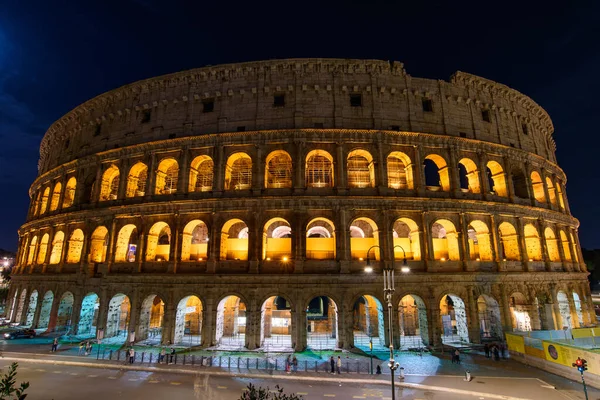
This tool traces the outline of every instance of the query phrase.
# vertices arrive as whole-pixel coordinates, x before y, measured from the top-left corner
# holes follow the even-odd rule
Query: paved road
[[[108,370],[93,368],[45,365],[29,363],[21,363],[19,367],[18,382],[29,381],[31,385],[28,399],[85,400],[104,400],[108,398],[121,398],[130,400],[141,399],[147,400],[160,399],[171,399],[184,400],[188,399],[219,400],[239,399],[248,382],[273,388],[278,382],[262,380],[252,380],[227,377],[216,377],[205,375],[198,376],[168,373],[155,374],[147,372]],[[377,400],[390,399],[391,394],[388,387],[377,385],[343,384],[324,382],[306,383],[285,381],[283,385],[286,392],[294,392],[300,394],[306,399],[364,399]],[[464,395],[457,395],[408,389],[397,389],[397,398],[407,399],[448,400],[464,399]],[[0,364],[3,369],[10,363],[3,359]]]

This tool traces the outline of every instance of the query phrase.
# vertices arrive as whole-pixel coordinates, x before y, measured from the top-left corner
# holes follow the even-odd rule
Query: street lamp
[[[385,263],[383,264],[384,288],[384,292],[387,302],[389,323],[388,328],[390,359],[388,366],[391,372],[392,400],[395,400],[395,390],[394,371],[399,368],[399,364],[395,362],[394,357],[393,334],[393,309],[392,298],[395,291],[394,282],[395,256],[393,256],[392,259],[391,268],[387,267]],[[407,266],[405,251],[401,245],[395,245],[392,250],[399,246],[403,253],[403,261],[401,269],[402,274],[410,272],[410,268]],[[376,247],[381,251],[381,247],[377,245],[373,245],[367,251],[367,261],[365,269],[365,272],[371,272],[374,270],[370,265],[369,252]]]

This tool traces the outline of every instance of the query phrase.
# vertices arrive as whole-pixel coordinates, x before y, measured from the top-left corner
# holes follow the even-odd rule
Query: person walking
[[[292,360],[293,372],[297,372],[298,361],[295,355]]]
[[[333,374],[335,373],[335,363],[334,358],[332,355],[330,358],[330,373]]]
[[[166,350],[164,346],[163,346],[160,351],[158,362],[160,363],[164,361],[166,353]]]
[[[57,350],[58,342],[58,338],[56,338],[58,337],[54,338],[52,345],[51,352],[56,352]]]
[[[486,343],[484,346],[485,357],[488,358],[490,358],[490,348],[488,344]]]
[[[500,351],[502,358],[502,359],[506,359],[506,353],[505,355],[506,349],[506,347],[504,343],[501,343],[500,346]]]
[[[499,361],[499,351],[497,346],[494,346],[493,351],[494,360],[497,361]]]
[[[454,354],[455,360],[457,364],[460,364],[460,353],[458,349],[457,348],[454,352]]]
[[[84,352],[85,343],[84,342],[80,342],[79,347],[78,355],[81,356]]]
[[[176,351],[174,347],[172,349],[171,347],[170,358],[170,363],[171,365],[174,361],[174,359]]]
[[[285,362],[285,369],[286,373],[290,373],[291,357],[292,356],[288,355]]]
[[[134,363],[135,359],[135,352],[134,348],[130,348],[129,353],[129,363],[132,364]]]
[[[341,374],[342,361],[340,356],[338,356],[337,361],[337,374]]]

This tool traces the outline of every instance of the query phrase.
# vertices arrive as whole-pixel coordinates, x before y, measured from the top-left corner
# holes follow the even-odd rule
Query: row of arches
[[[51,290],[41,292],[24,289],[15,294],[10,317],[26,326],[93,337],[98,328],[103,328],[105,338],[120,337],[124,340],[167,342],[192,346],[216,346],[222,349],[237,350],[248,346],[246,335],[253,318],[247,307],[247,301],[239,295],[231,294],[218,299],[214,310],[207,310],[202,299],[193,293],[177,300],[174,307],[169,307],[159,294],[147,294],[137,303],[124,293],[116,293],[108,300],[105,311],[97,293],[91,291],[76,302],[75,296],[68,290],[57,299]],[[420,348],[431,344],[434,329],[443,344],[478,342],[489,340],[502,340],[504,330],[527,331],[553,327],[544,326],[546,308],[535,298],[530,305],[522,292],[513,292],[508,297],[508,316],[503,316],[502,304],[490,294],[481,294],[475,299],[474,310],[469,309],[468,302],[459,295],[450,292],[443,295],[437,303],[428,303],[417,294],[409,293],[402,296],[394,307],[395,346],[403,349]],[[344,346],[340,339],[342,330],[352,337],[352,346],[368,349],[371,343],[376,348],[384,349],[386,345],[387,316],[384,312],[381,300],[371,294],[362,294],[355,298],[345,319],[341,318],[342,307],[331,297],[324,295],[312,297],[298,311],[285,295],[271,295],[259,303],[259,331],[254,332],[258,340],[257,347],[272,349],[291,349],[297,347],[294,342],[302,337],[303,346],[313,349],[334,349]],[[557,292],[556,303],[560,327],[574,328],[585,325],[582,302],[577,292],[568,293],[561,290]],[[293,325],[298,322],[293,313],[302,312],[302,335],[293,332]],[[215,323],[209,330],[205,325],[207,319]],[[168,327],[166,321],[175,321]]]
[[[547,175],[543,181],[539,171],[533,170],[528,178],[520,167],[515,167],[507,174],[499,161],[491,160],[479,165],[469,157],[462,157],[454,167],[440,154],[427,154],[421,167],[416,167],[414,162],[405,152],[393,151],[385,158],[385,165],[387,186],[393,190],[417,189],[419,185],[428,191],[445,191],[458,190],[479,195],[485,192],[508,198],[511,186],[515,196],[526,199],[533,198],[540,203],[549,203],[564,210],[565,203],[561,182]],[[190,192],[208,192],[214,190],[216,180],[222,179],[222,190],[247,190],[256,185],[253,175],[257,173],[251,156],[245,152],[235,152],[227,158],[222,171],[216,171],[214,159],[207,155],[200,155],[194,158],[183,173],[176,158],[168,157],[159,160],[154,174],[149,174],[149,166],[140,160],[129,168],[125,177],[117,164],[107,164],[99,179],[93,186],[99,185],[98,189],[92,187],[90,191],[91,201],[106,201],[144,196],[148,194],[162,195],[175,193],[179,190]],[[375,160],[367,150],[357,149],[349,152],[346,159],[344,182],[336,182],[335,163],[333,156],[325,150],[312,150],[306,155],[304,163],[304,181],[302,185],[308,188],[330,188],[342,185],[349,188],[372,188],[377,185]],[[292,188],[298,178],[294,174],[294,164],[291,156],[285,150],[277,150],[270,153],[265,160],[264,176],[261,185],[265,188]],[[69,177],[63,194],[62,182],[55,183],[51,194],[51,187],[47,186],[34,195],[33,216],[73,205],[76,186],[75,177]],[[179,180],[187,179],[187,183],[179,186]]]
[[[579,253],[574,234],[567,228],[546,225],[540,232],[537,222],[525,222],[521,228],[508,221],[499,222],[495,233],[485,218],[469,217],[462,230],[455,217],[436,219],[429,223],[424,234],[422,225],[407,217],[397,218],[389,231],[382,231],[375,221],[364,216],[353,219],[342,238],[340,230],[330,218],[314,217],[304,226],[294,227],[301,230],[300,237],[287,219],[276,217],[268,220],[256,234],[243,219],[233,218],[212,230],[201,218],[188,221],[180,232],[173,232],[170,224],[162,220],[152,224],[147,231],[141,231],[135,223],[126,223],[111,233],[106,226],[98,226],[87,237],[81,228],[73,229],[67,239],[63,230],[56,231],[52,237],[47,233],[30,235],[22,241],[19,266],[46,264],[74,264],[82,261],[84,247],[88,249],[85,261],[102,263],[110,257],[116,263],[147,261],[206,261],[209,256],[221,260],[248,260],[251,248],[258,245],[261,251],[255,256],[263,260],[289,261],[298,255],[293,246],[298,246],[297,240],[303,240],[304,258],[311,260],[336,260],[339,251],[346,251],[351,260],[364,260],[369,256],[379,260],[380,251],[367,254],[368,248],[386,243],[382,238],[390,237],[395,259],[420,260],[458,261],[467,260],[484,262],[503,261],[541,261],[579,263]],[[111,235],[115,236],[114,247],[109,249]],[[217,240],[214,247],[209,246],[210,240]],[[342,239],[346,241],[343,246],[337,246]]]

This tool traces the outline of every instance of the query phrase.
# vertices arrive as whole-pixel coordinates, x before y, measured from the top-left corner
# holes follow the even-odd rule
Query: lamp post
[[[399,368],[399,364],[395,362],[394,357],[393,330],[393,309],[392,298],[395,291],[394,282],[395,256],[393,256],[392,261],[391,268],[387,267],[385,263],[383,264],[384,292],[387,302],[389,323],[388,328],[390,359],[388,365],[391,372],[392,400],[395,400],[395,390],[394,371]],[[406,262],[405,250],[399,245],[395,245],[393,248],[399,247],[403,253],[403,263],[401,269],[401,273],[407,273],[411,271]],[[381,247],[377,245],[373,245],[367,251],[367,263],[365,269],[366,272],[371,272],[374,270],[370,265],[369,253],[375,247],[379,248],[381,253]]]

